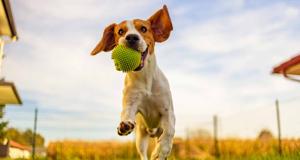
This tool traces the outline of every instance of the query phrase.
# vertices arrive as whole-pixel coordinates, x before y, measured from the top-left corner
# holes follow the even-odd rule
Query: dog
[[[166,160],[172,149],[172,145],[175,132],[175,118],[171,93],[167,79],[157,65],[154,49],[156,42],[163,42],[168,39],[173,28],[166,4],[159,10],[149,18],[146,20],[137,19],[131,20],[125,20],[118,24],[114,23],[105,28],[102,38],[90,54],[95,55],[100,52],[110,52],[116,45],[121,44],[139,51],[142,55],[141,62],[139,66],[133,71],[127,73],[125,79],[125,86],[123,92],[123,108],[121,114],[121,121],[117,129],[119,136],[124,136],[130,134],[135,128],[136,134],[136,144],[137,150],[140,156],[141,160],[148,160],[147,156],[148,142],[150,137],[156,138],[156,144],[151,156],[151,160]]]

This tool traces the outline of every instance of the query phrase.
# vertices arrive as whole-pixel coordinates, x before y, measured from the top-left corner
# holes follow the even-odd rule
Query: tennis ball
[[[123,45],[119,45],[115,47],[112,52],[112,59],[113,59],[115,64],[116,70],[126,72],[133,71],[140,65],[141,61],[141,53],[131,48],[127,47]]]

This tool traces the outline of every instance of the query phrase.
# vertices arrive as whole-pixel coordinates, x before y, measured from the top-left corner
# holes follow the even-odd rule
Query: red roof
[[[290,70],[293,68],[298,67],[296,66],[300,65],[300,55],[299,55],[295,57],[294,57],[278,66],[273,69],[273,73],[277,73],[288,74],[300,75],[300,70],[295,71],[295,69],[293,69],[293,73],[291,70],[289,73],[289,69]]]
[[[10,140],[9,142],[9,146],[14,148],[23,149],[21,150],[26,150],[30,151],[30,147],[20,144],[14,141]]]

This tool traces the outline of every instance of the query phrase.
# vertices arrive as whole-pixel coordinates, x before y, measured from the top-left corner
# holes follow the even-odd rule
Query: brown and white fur
[[[175,128],[175,118],[171,94],[168,82],[162,71],[158,68],[154,51],[155,42],[163,42],[167,40],[170,34],[173,29],[171,20],[168,13],[167,7],[164,4],[163,8],[158,11],[147,20],[143,20],[137,19],[124,21],[118,24],[111,24],[105,29],[101,40],[94,49],[91,54],[94,55],[102,51],[108,52],[112,50],[116,45],[121,44],[125,45],[142,53],[141,65],[134,71],[126,73],[125,83],[125,87],[123,91],[123,109],[121,115],[121,122],[118,128],[118,134],[122,136],[131,133],[136,127],[136,146],[142,160],[148,160],[147,155],[148,141],[150,137],[156,138],[156,145],[151,155],[151,160],[166,160],[171,151]]]

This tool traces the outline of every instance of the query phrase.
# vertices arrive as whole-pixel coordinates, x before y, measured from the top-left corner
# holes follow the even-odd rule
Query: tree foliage
[[[274,137],[272,133],[269,129],[262,129],[259,133],[257,138],[260,140],[272,140]]]
[[[9,139],[28,146],[32,146],[33,138],[33,131],[30,129],[26,129],[25,131],[21,131],[15,128],[8,128],[7,131],[7,138]],[[36,136],[36,146],[39,147],[43,147],[44,145],[45,140],[43,136],[41,134],[37,133]]]

